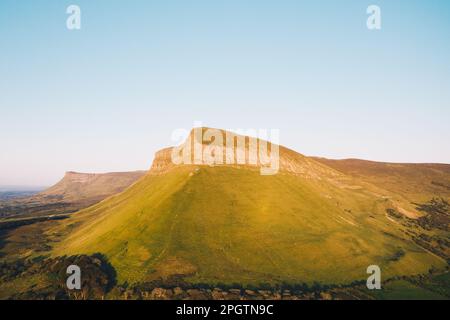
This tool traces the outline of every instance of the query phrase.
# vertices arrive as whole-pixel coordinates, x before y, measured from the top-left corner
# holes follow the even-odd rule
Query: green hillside
[[[393,206],[393,202],[365,187],[348,184],[353,180],[337,175],[337,179],[304,176],[285,171],[273,176],[261,176],[256,168],[225,166],[176,166],[161,174],[148,174],[124,192],[82,211],[63,221],[61,226],[52,232],[70,234],[53,248],[53,256],[100,252],[105,254],[116,269],[119,282],[135,283],[181,274],[189,282],[260,283],[287,281],[300,282],[346,283],[367,278],[366,267],[372,264],[380,265],[384,277],[426,272],[431,266],[444,267],[445,260],[428,252],[414,243],[399,224],[386,215],[386,209]],[[324,166],[307,158],[311,170],[324,170]]]

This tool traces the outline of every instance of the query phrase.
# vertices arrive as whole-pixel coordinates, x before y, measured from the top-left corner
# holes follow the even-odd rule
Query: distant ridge
[[[62,179],[58,183],[37,195],[39,197],[56,197],[67,202],[83,200],[97,201],[111,195],[122,191],[141,177],[147,172],[143,171],[123,172],[100,173],[83,173],[71,171],[67,171]]]
[[[408,200],[417,202],[426,201],[434,197],[441,197],[445,199],[450,199],[450,164],[432,163],[400,163],[380,162],[356,159],[347,159],[337,160],[315,157],[315,160],[346,175],[362,180],[403,196]]]
[[[72,171],[68,171],[60,181],[51,187],[43,191],[31,196],[11,199],[0,202],[0,217],[23,216],[40,216],[48,214],[60,214],[73,212],[87,207],[124,190],[146,174],[146,171],[121,172],[104,173],[100,174],[94,173],[81,173]]]

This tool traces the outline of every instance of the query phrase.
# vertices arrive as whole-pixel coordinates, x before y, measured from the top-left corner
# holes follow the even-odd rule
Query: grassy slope
[[[383,285],[382,290],[370,290],[372,291],[365,290],[365,293],[376,299],[383,300],[401,299],[406,300],[440,300],[449,299],[450,289],[450,273],[446,273],[439,275],[430,277],[429,279],[425,279],[419,283],[413,283],[409,281],[401,280],[395,280]]]
[[[306,179],[295,175],[283,173],[272,176],[261,176],[258,171],[248,168],[218,167],[212,168],[187,166],[174,168],[164,175],[147,175],[126,191],[78,213],[66,220],[57,232],[73,230],[68,237],[54,248],[53,255],[102,252],[106,254],[118,272],[119,281],[136,282],[176,274],[185,274],[192,282],[223,282],[260,283],[280,280],[306,282],[342,283],[367,277],[365,271],[368,265],[377,264],[382,267],[384,277],[399,274],[424,273],[431,265],[442,266],[441,260],[425,252],[410,241],[400,232],[396,224],[386,218],[385,211],[390,202],[363,188],[350,189],[323,179]],[[392,259],[399,250],[407,253],[397,261]]]
[[[334,160],[322,158],[315,158],[315,160],[345,174],[367,182],[404,197],[409,201],[417,202],[421,203],[429,201],[432,197],[441,197],[448,200],[450,199],[450,164],[412,164],[376,162],[356,159]]]
[[[416,286],[406,281],[402,280],[398,280],[391,284],[391,283],[386,286],[378,292],[374,292],[374,297],[379,300],[440,300],[444,300],[448,298],[439,294],[423,288]]]

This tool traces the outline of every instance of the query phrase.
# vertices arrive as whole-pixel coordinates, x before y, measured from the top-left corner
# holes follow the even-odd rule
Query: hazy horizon
[[[280,144],[306,155],[336,159],[355,158],[375,161],[409,163],[450,163],[450,127],[447,122],[450,117],[450,3],[442,0],[426,1],[346,1],[345,6],[331,0],[315,3],[293,1],[229,1],[225,3],[202,1],[189,3],[181,1],[161,2],[137,1],[128,4],[105,1],[18,1],[5,0],[0,2],[0,74],[0,150],[0,185],[19,186],[49,186],[60,180],[66,171],[89,172],[116,172],[148,169],[157,150],[174,144],[170,136],[176,128],[190,129],[198,120],[206,126],[227,129],[280,129]],[[382,14],[382,30],[371,31],[366,28],[366,7],[372,3],[380,6]],[[66,9],[71,3],[81,7],[81,30],[68,30]]]
[[[80,171],[66,170],[54,181],[49,184],[45,185],[23,184],[25,185],[19,184],[16,185],[12,184],[6,184],[4,185],[0,184],[0,192],[9,191],[21,191],[26,190],[31,188],[30,192],[36,190],[38,191],[43,190],[50,187],[62,179],[67,172],[74,172],[88,174],[104,174],[108,173],[119,172],[120,171],[106,171],[102,170],[98,171]],[[381,161],[377,161],[369,159],[353,158],[330,158],[322,157],[314,155],[304,155],[310,157],[315,157],[324,158],[332,160],[360,160],[367,161],[382,162],[396,164],[439,164],[450,165],[450,163],[436,162],[403,162]],[[126,171],[121,172],[143,171],[147,171],[151,167],[143,169],[133,169]]]

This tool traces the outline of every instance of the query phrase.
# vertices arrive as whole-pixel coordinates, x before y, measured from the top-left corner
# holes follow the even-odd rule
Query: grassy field
[[[409,201],[418,203],[427,201],[434,197],[439,197],[450,200],[450,164],[420,164],[398,163],[387,163],[370,161],[355,159],[337,160],[333,160],[321,158],[314,158],[319,162],[324,164],[329,167],[333,168],[346,175],[351,176],[363,181],[379,186],[393,194],[401,195]]]
[[[419,281],[415,281],[399,280],[391,281],[382,287],[382,290],[366,291],[367,294],[372,296],[376,299],[383,300],[445,300],[450,298],[450,274],[446,273]]]

